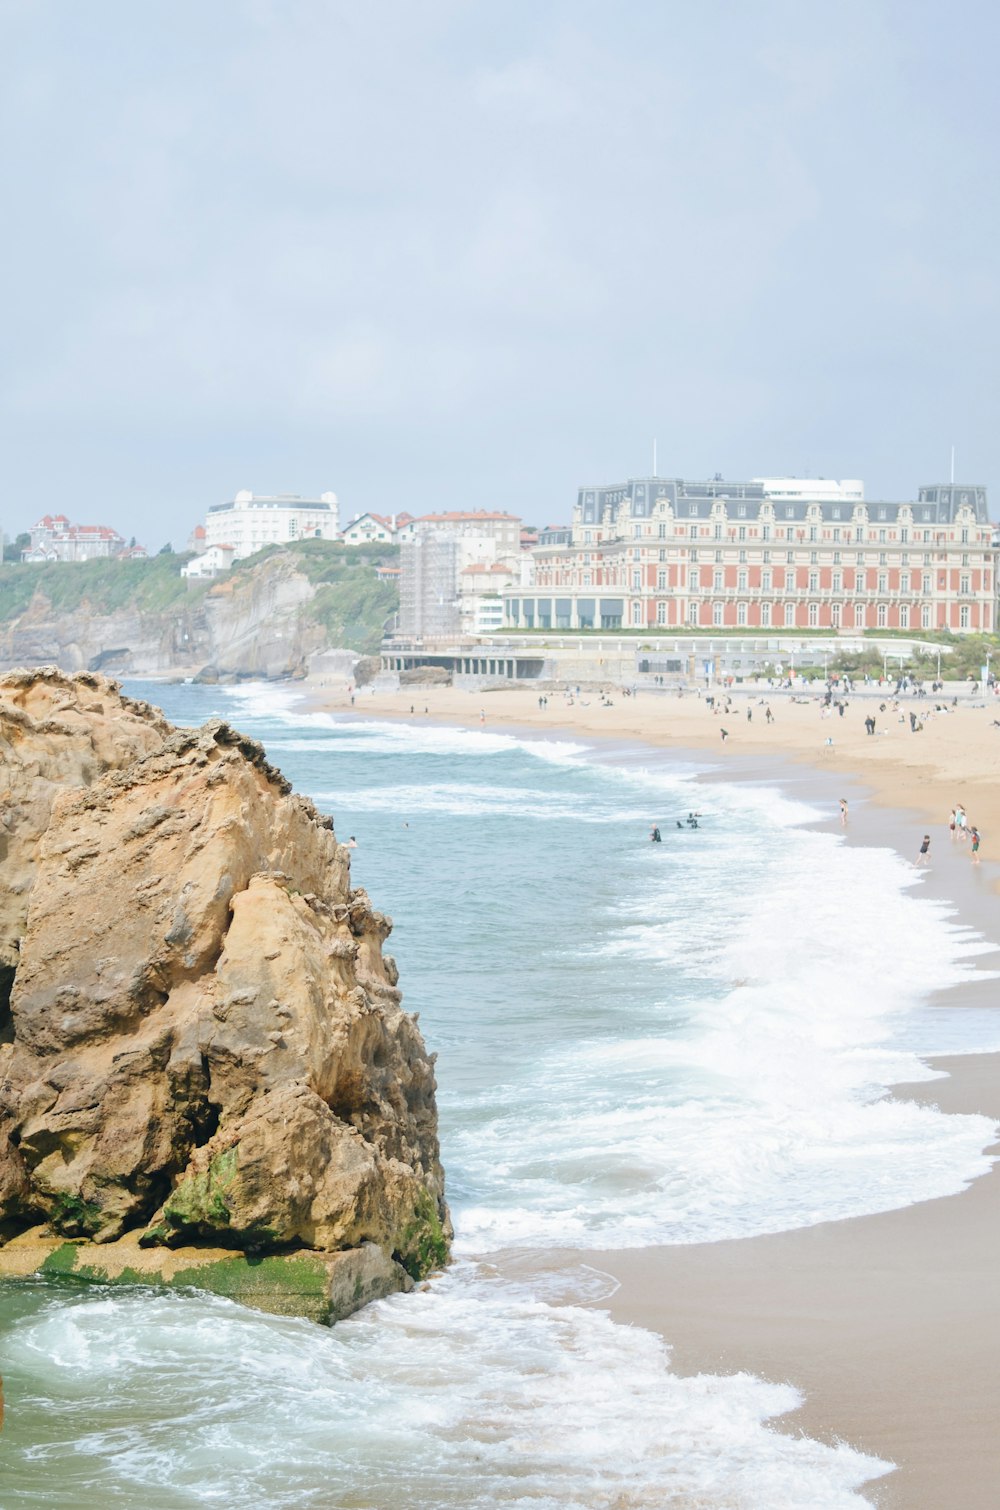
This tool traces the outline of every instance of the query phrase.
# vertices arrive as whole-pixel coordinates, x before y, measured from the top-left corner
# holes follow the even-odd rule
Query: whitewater
[[[261,740],[286,775],[357,842],[351,873],[396,923],[391,940],[406,998],[438,1060],[442,1153],[456,1233],[456,1264],[413,1295],[380,1302],[328,1332],[207,1297],[72,1290],[35,1280],[0,1295],[0,1360],[9,1404],[0,1485],[3,1505],[180,1507],[221,1504],[366,1510],[502,1505],[547,1510],[627,1510],[641,1506],[802,1510],[864,1506],[858,1487],[890,1467],[856,1452],[778,1433],[768,1423],[797,1404],[796,1391],[747,1376],[678,1378],[660,1337],[614,1324],[599,1308],[612,1282],[586,1262],[533,1273],[530,1255],[542,1249],[613,1249],[747,1236],[881,1211],[952,1193],[988,1169],[992,1123],[890,1098],[891,1083],[931,1078],[925,1055],[1000,1049],[989,1015],[947,1012],[934,994],[971,979],[988,944],[922,891],[918,875],[892,851],[853,846],[773,785],[704,781],[698,763],[658,752],[303,712],[292,696],[270,688],[133,687],[180,723],[222,715]],[[654,821],[665,842],[647,842]]]

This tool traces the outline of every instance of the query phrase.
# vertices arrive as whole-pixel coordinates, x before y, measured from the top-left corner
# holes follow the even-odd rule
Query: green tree
[[[30,534],[25,531],[17,534],[13,542],[7,542],[3,549],[3,561],[16,563],[20,561],[22,551],[30,546],[31,541]]]

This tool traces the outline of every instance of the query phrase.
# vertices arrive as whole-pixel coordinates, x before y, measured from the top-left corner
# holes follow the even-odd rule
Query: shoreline
[[[768,1235],[692,1245],[619,1250],[539,1250],[540,1270],[585,1262],[607,1273],[618,1285],[613,1297],[592,1303],[618,1321],[656,1331],[671,1345],[673,1371],[681,1375],[741,1372],[793,1385],[804,1395],[802,1406],[770,1422],[773,1430],[849,1445],[895,1464],[896,1471],[867,1483],[860,1492],[881,1510],[993,1510],[1000,1476],[1000,1372],[995,1363],[998,1308],[995,1277],[1000,1259],[1000,1168],[993,1169],[952,1195],[884,1212]],[[759,690],[734,695],[725,724],[696,696],[615,698],[612,708],[591,702],[537,709],[537,693],[517,688],[480,695],[429,686],[356,701],[304,686],[301,707],[350,717],[481,727],[527,737],[582,738],[597,746],[636,745],[710,756],[701,779],[769,784],[831,812],[815,826],[837,831],[837,798],[849,796],[848,842],[892,848],[912,861],[922,832],[931,832],[933,865],[921,875],[921,893],[948,903],[956,923],[980,934],[998,950],[996,898],[1000,865],[971,865],[967,844],[948,838],[947,814],[961,800],[985,832],[984,853],[1000,853],[1000,768],[1000,730],[993,728],[994,707],[966,707],[925,720],[922,734],[894,721],[879,740],[854,729],[870,711],[871,698],[851,700],[854,718],[820,717],[818,705],[768,697],[777,723],[756,719]],[[893,1086],[889,1094],[954,1112],[976,1112],[1000,1120],[1000,1053],[974,1052],[923,1060],[949,1077]],[[996,993],[986,975],[942,994],[949,1008],[992,1005]],[[429,712],[409,715],[410,698]],[[731,738],[711,744],[721,726]]]

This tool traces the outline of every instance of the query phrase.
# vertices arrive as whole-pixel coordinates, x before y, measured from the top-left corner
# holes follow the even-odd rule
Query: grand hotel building
[[[504,593],[506,627],[555,629],[772,629],[988,631],[994,627],[994,564],[985,487],[950,484],[921,487],[916,502],[866,502],[861,482],[775,478],[698,482],[653,477],[580,490],[570,529],[543,531],[533,553],[533,582]]]

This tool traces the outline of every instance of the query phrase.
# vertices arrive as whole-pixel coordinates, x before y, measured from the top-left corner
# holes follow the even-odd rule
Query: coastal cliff
[[[208,674],[213,678],[283,678],[303,674],[310,658],[325,649],[342,648],[362,653],[376,649],[399,600],[395,584],[378,579],[376,567],[397,557],[393,547],[345,547],[335,542],[308,540],[258,551],[215,580],[189,582],[179,575],[183,558],[172,556],[130,562],[102,561],[0,567],[0,670],[53,664],[68,672],[89,670],[137,677]]]
[[[46,670],[0,676],[0,1241],[0,1273],[69,1272],[85,1277],[197,1284],[270,1308],[334,1319],[377,1295],[405,1287],[445,1259],[450,1232],[438,1152],[433,1065],[413,1019],[402,1010],[395,963],[381,949],[392,925],[350,881],[349,853],[335,839],[332,822],[296,794],[256,744],[221,723],[176,731],[150,705],[129,700],[103,677]]]

